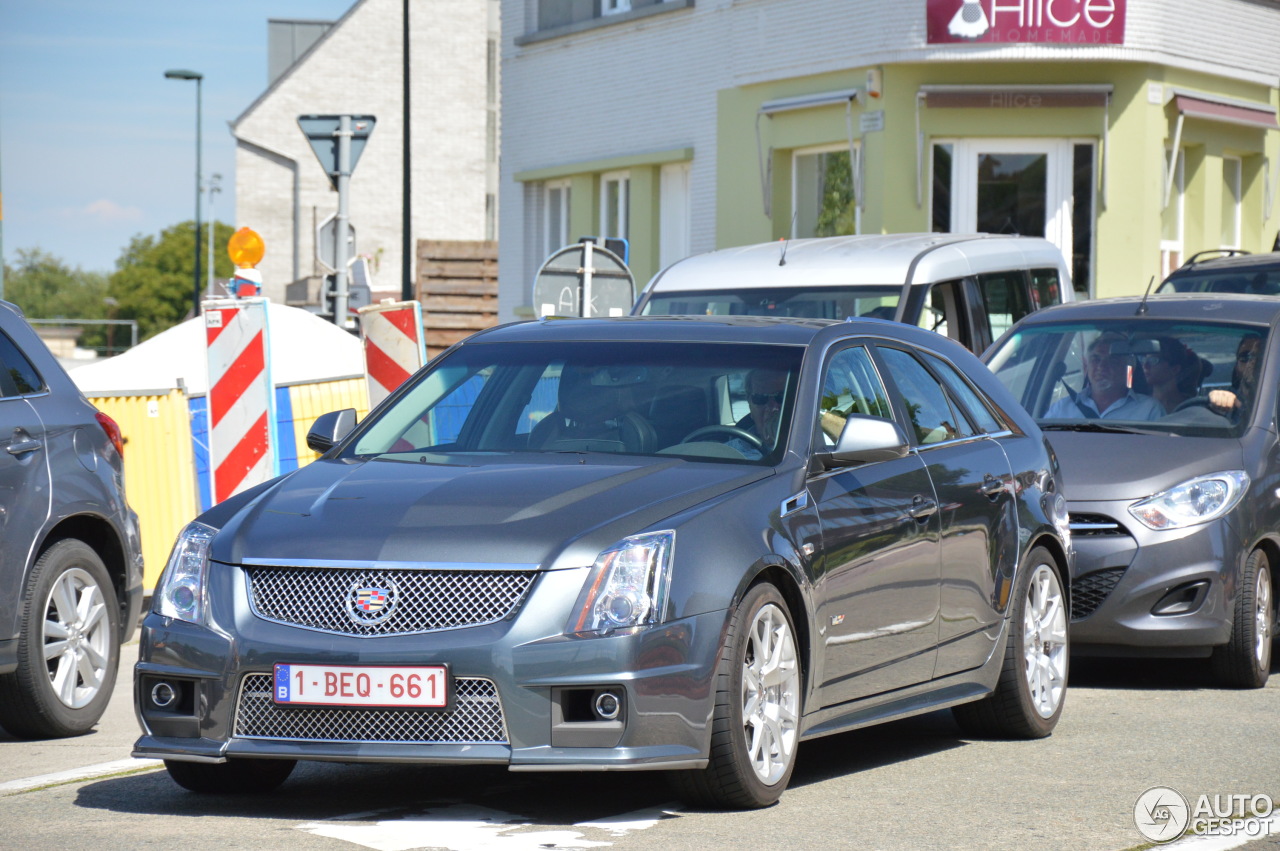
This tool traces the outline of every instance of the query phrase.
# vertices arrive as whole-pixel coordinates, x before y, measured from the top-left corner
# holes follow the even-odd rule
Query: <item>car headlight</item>
[[[201,623],[204,617],[206,586],[210,544],[217,530],[197,522],[191,522],[180,533],[158,584],[153,610],[160,615],[194,623]]]
[[[675,533],[669,530],[627,537],[600,553],[594,563],[591,582],[586,591],[573,627],[574,632],[602,631],[639,626],[660,622],[666,605]]]
[[[1249,476],[1243,471],[1235,470],[1201,476],[1181,483],[1165,491],[1139,501],[1129,507],[1130,513],[1147,527],[1156,530],[1176,529],[1212,521],[1226,514],[1240,501],[1249,486]]]

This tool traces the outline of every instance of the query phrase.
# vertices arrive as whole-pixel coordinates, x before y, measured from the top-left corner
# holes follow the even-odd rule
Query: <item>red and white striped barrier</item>
[[[202,302],[206,328],[209,381],[208,399],[210,464],[213,502],[218,503],[237,493],[271,478],[277,473],[271,436],[271,425],[274,421],[274,401],[269,370],[270,356],[266,298],[216,299]]]
[[[379,304],[366,306],[358,310],[360,326],[364,344],[368,398],[371,409],[384,399],[410,376],[425,364],[425,342],[423,337],[421,304],[417,302],[395,302],[386,300]]]

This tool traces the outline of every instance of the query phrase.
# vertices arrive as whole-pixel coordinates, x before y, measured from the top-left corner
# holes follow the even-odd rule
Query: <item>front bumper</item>
[[[1202,656],[1229,640],[1240,567],[1246,549],[1228,517],[1182,530],[1156,531],[1144,527],[1127,512],[1127,502],[1069,502],[1076,556],[1072,586],[1071,640],[1074,650],[1084,655],[1132,654],[1137,655]]]
[[[373,762],[506,764],[513,770],[605,770],[704,767],[707,759],[716,663],[727,612],[721,611],[605,637],[571,637],[560,634],[563,606],[539,613],[538,599],[574,599],[583,578],[573,570],[546,574],[518,615],[509,622],[409,636],[366,638],[321,633],[257,619],[238,601],[231,629],[199,626],[150,614],[144,619],[135,682],[135,707],[144,733],[133,749],[137,757],[212,762],[238,757]],[[447,664],[459,689],[452,710],[438,711],[276,707],[270,697],[271,672],[276,662],[298,664]],[[601,719],[591,712],[591,697],[606,689],[621,699],[617,718]],[[162,681],[176,688],[177,698],[160,708],[151,694]]]

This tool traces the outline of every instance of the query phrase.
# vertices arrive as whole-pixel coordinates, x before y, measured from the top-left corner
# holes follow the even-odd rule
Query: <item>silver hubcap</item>
[[[74,568],[62,574],[55,583],[46,602],[43,635],[43,652],[53,690],[61,702],[72,709],[84,708],[99,692],[105,679],[110,651],[110,624],[101,590],[93,578],[84,570]]]
[[[756,775],[765,785],[773,785],[782,778],[794,755],[797,739],[800,678],[794,638],[784,613],[775,604],[767,604],[758,611],[750,627],[742,673],[743,722],[748,755]]]
[[[1255,633],[1256,639],[1255,654],[1260,670],[1267,671],[1270,667],[1272,611],[1270,574],[1266,569],[1260,569],[1257,574],[1255,588]]]
[[[1061,589],[1055,572],[1049,566],[1041,564],[1033,571],[1027,595],[1024,622],[1024,641],[1025,673],[1032,703],[1041,717],[1050,718],[1057,710],[1065,693],[1067,666],[1067,620]]]

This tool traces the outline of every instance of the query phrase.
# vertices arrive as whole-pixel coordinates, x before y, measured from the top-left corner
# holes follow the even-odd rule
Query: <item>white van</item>
[[[1049,241],[1035,237],[922,233],[831,237],[778,241],[718,250],[677,261],[657,274],[640,295],[632,314],[675,315],[765,315],[843,319],[855,316],[871,316],[913,324],[945,334],[979,354],[1015,322],[1036,309],[1071,300],[1072,284],[1062,253]]]

